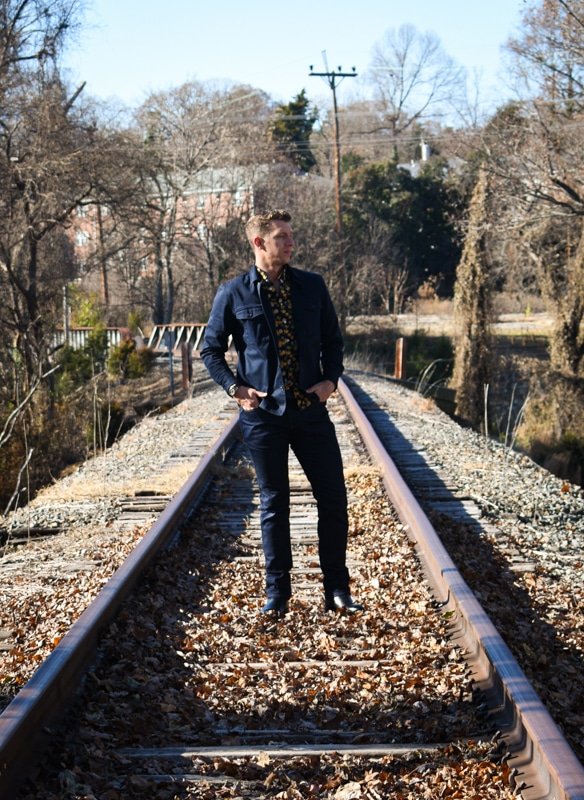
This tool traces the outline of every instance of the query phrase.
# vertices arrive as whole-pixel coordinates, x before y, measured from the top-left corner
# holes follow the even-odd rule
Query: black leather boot
[[[265,605],[261,608],[261,613],[266,614],[271,613],[277,616],[282,616],[286,614],[288,610],[288,600],[276,597],[274,598],[269,598]]]
[[[344,610],[351,613],[364,610],[364,606],[356,602],[352,597],[349,592],[335,592],[330,595],[325,595],[325,610],[329,611]]]

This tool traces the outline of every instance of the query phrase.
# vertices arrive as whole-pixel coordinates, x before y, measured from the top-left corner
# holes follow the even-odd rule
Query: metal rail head
[[[526,788],[521,792],[525,800],[584,800],[584,769],[488,616],[465,581],[378,437],[347,383],[341,378],[338,388],[372,458],[381,468],[385,487],[400,519],[416,545],[428,579],[437,597],[456,611],[458,630],[468,652],[472,654],[478,685],[491,696],[496,696],[500,711],[513,718],[504,736],[512,757],[511,764],[525,780]]]

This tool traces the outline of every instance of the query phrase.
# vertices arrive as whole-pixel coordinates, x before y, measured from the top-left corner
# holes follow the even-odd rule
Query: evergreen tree
[[[360,164],[346,173],[344,184],[344,230],[358,245],[360,252],[368,241],[371,229],[381,223],[385,226],[391,251],[385,257],[401,265],[408,275],[408,293],[413,293],[422,284],[429,279],[441,284],[442,291],[450,292],[453,286],[456,266],[460,258],[460,244],[455,222],[462,201],[454,183],[447,178],[445,163],[441,158],[425,163],[419,175],[415,177],[392,161],[369,164]]]
[[[271,138],[277,149],[301,171],[307,173],[316,164],[316,160],[310,148],[310,137],[317,118],[316,109],[309,109],[309,102],[304,89],[291,102],[277,106],[275,118],[270,128]]]

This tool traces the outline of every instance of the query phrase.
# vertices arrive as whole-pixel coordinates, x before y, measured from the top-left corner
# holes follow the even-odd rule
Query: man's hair
[[[290,222],[291,216],[289,212],[280,209],[276,209],[263,213],[253,215],[248,221],[245,227],[246,234],[249,241],[253,247],[253,239],[257,236],[263,237],[267,235],[273,226],[274,221]]]

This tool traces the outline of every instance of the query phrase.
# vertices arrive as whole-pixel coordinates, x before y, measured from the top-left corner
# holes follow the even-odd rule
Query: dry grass
[[[453,336],[455,332],[455,325],[452,305],[452,301],[435,301],[425,300],[416,302],[412,311],[395,316],[383,315],[366,316],[360,315],[348,318],[347,332],[354,335],[373,334],[377,336],[385,334],[408,335],[419,332],[434,336]],[[553,323],[553,318],[548,312],[540,311],[535,313],[502,312],[498,314],[494,323],[494,333],[512,337],[521,336],[549,336]]]
[[[76,473],[41,490],[31,502],[31,507],[40,506],[50,502],[78,502],[96,500],[100,498],[114,498],[132,496],[143,493],[148,494],[153,493],[172,496],[186,481],[193,472],[193,463],[184,462],[160,473],[153,474],[142,478],[131,476],[125,481],[109,482],[107,478],[107,460],[113,456],[106,454],[97,460],[103,464],[103,475],[99,475],[99,465],[91,475]]]

